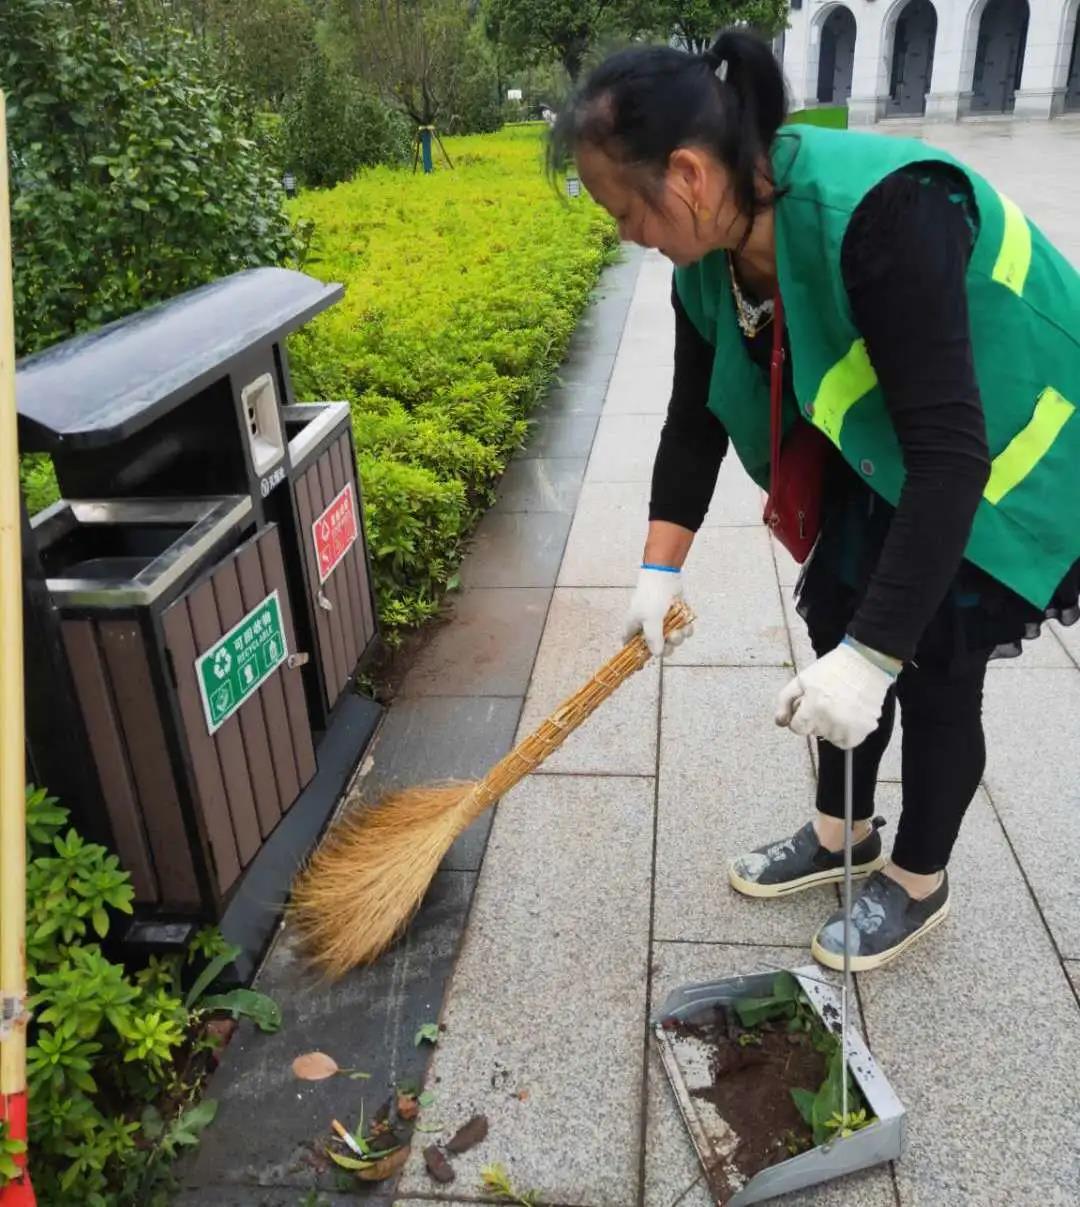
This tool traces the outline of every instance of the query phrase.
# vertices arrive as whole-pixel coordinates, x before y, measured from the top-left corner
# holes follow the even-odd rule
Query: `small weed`
[[[533,1190],[523,1193],[516,1191],[504,1166],[494,1163],[481,1168],[482,1188],[495,1194],[499,1197],[522,1207],[538,1207],[537,1191]]]

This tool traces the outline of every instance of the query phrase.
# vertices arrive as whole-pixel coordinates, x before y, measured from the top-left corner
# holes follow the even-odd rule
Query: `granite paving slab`
[[[529,419],[534,422],[531,429],[535,439],[536,425],[539,421],[598,416],[603,411],[608,391],[608,383],[605,379],[588,384],[574,384],[562,385],[552,383],[542,399],[530,414]],[[517,457],[527,456],[528,452],[518,452]]]
[[[621,647],[624,615],[632,592],[619,589],[559,589],[555,591],[519,728],[519,741],[565,699],[578,690]],[[660,664],[654,658],[596,711],[538,771],[544,773],[655,775],[657,721],[659,702]]]
[[[644,414],[609,414],[605,411],[600,420],[586,472],[586,482],[646,483],[650,482],[663,419],[662,415]]]
[[[489,512],[480,522],[471,539],[471,547],[459,570],[460,581],[465,588],[522,588],[554,586],[571,524],[571,515],[565,511],[533,511],[529,512]]]
[[[789,673],[780,667],[741,668],[664,666],[662,684],[654,934],[657,939],[794,946],[802,950],[795,956],[805,962],[812,935],[835,906],[836,892],[830,887],[817,888],[777,902],[742,897],[729,887],[726,869],[730,857],[790,834],[812,816],[815,789],[806,741],[774,726],[773,699]]]
[[[901,1203],[910,1205],[1075,1204],[1080,1178],[1080,1013],[1009,845],[984,794],[980,793],[967,816],[950,865],[953,900],[951,916],[914,950],[884,968],[859,978],[864,1015],[873,1050],[908,1111],[909,1153],[896,1167]],[[894,821],[898,811],[898,789],[881,792],[879,803]]]
[[[586,464],[585,457],[568,458],[537,458],[512,461],[498,484],[498,499],[489,514],[525,512],[559,512],[572,514],[578,498]]]
[[[603,414],[666,414],[672,390],[672,368],[665,364],[636,364],[628,358],[619,358],[616,362],[608,388]]]
[[[600,483],[587,480],[583,483],[558,578],[558,587],[633,587],[636,583],[648,526],[648,483]]]
[[[542,412],[531,428],[525,446],[515,454],[515,459],[580,457],[588,452],[599,421],[599,411],[581,414],[563,411],[549,414]]]
[[[995,658],[989,664],[989,671],[1044,669],[1075,669],[1075,664],[1069,653],[1057,636],[1053,626],[1046,625],[1037,639],[1022,642],[1022,655],[1012,658]]]
[[[1067,975],[1078,999],[1078,1005],[1080,1005],[1080,960],[1065,960],[1064,967]]]
[[[681,645],[667,660],[670,665],[791,665],[791,652],[781,599],[768,547],[768,534],[763,527],[718,527],[699,531],[684,572],[684,591],[698,618],[693,637]]]
[[[704,527],[724,525],[745,525],[764,530],[762,519],[765,497],[754,481],[750,478],[734,455],[729,455],[724,459],[719,472],[716,486]]]
[[[985,782],[1014,849],[1063,957],[1080,959],[1080,824],[1080,720],[1080,675],[1074,670],[1033,670],[988,675],[984,708],[988,752]]]
[[[610,378],[615,360],[615,349],[605,352],[595,352],[590,348],[579,345],[570,350],[566,358],[559,366],[552,379],[555,384],[565,386],[602,384],[606,386]]]
[[[644,1207],[710,1207],[714,1201],[708,1194],[697,1158],[684,1126],[654,1042],[650,1039],[649,1047]],[[788,948],[657,942],[653,946],[651,970],[651,1012],[659,1011],[668,993],[682,985],[732,976],[803,966],[813,962]],[[885,1165],[778,1199],[781,1204],[866,1207],[895,1207],[896,1197],[890,1167]],[[820,969],[823,980],[839,981],[835,975]]]
[[[770,538],[773,555],[777,570],[778,580],[781,586],[794,588],[798,581],[802,568],[794,559],[780,542],[774,538]]]
[[[634,586],[648,529],[650,482],[646,479],[636,482],[598,482],[587,477],[582,486],[558,581],[558,586]],[[721,471],[713,504],[705,518],[701,532],[716,528],[743,527],[760,528],[760,505],[753,485],[737,465],[725,464]],[[700,550],[692,549],[685,568],[689,579],[702,557]]]
[[[402,682],[400,696],[524,696],[552,591],[542,588],[475,588],[453,596],[450,620],[433,633]]]
[[[427,1083],[449,1128],[482,1110],[489,1118],[489,1138],[454,1162],[459,1186],[475,1186],[484,1163],[501,1161],[519,1186],[536,1187],[543,1201],[621,1207],[638,1201],[644,1015],[648,954],[653,780],[624,777],[532,776],[506,799],[494,822],[478,892],[442,1019],[446,1029],[433,1056]],[[425,1194],[433,1188],[418,1154],[413,1154],[400,1182],[399,1195]]]
[[[363,799],[371,802],[387,791],[439,781],[478,779],[512,747],[523,700],[515,697],[433,697],[397,699],[389,710],[376,742],[370,751],[371,769],[357,787]],[[457,838],[443,862],[443,868],[476,871],[480,867],[493,813],[490,809]]]
[[[1056,622],[1052,622],[1050,627],[1062,645],[1069,654],[1075,665],[1080,666],[1080,623],[1075,623],[1069,627]]]

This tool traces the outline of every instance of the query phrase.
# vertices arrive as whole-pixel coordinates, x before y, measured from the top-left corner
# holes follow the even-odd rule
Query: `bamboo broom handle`
[[[623,649],[600,668],[586,684],[559,706],[529,735],[501,760],[471,789],[462,806],[464,825],[481,814],[542,763],[626,680],[645,666],[651,656],[643,636],[639,634],[624,645]],[[678,600],[668,611],[664,624],[664,637],[692,623],[694,616],[688,605]]]
[[[20,547],[20,503],[16,409],[14,324],[5,97],[0,91],[0,984],[4,1021],[10,1022],[0,1043],[0,1094],[11,1096],[25,1089],[25,1021],[22,1010],[26,987],[24,954],[25,904],[25,763],[23,698],[22,573]]]

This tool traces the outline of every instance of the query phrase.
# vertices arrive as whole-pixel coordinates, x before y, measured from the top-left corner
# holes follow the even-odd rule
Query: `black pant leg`
[[[903,809],[892,856],[899,867],[914,873],[930,874],[946,867],[964,815],[978,787],[985,765],[985,742],[982,723],[983,691],[988,657],[973,668],[961,675],[950,675],[928,666],[908,665],[898,679],[897,690],[903,721],[902,771]]]

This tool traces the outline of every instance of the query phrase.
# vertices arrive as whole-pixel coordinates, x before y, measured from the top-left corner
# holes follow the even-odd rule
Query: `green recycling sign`
[[[278,592],[276,589],[211,647],[196,658],[196,673],[209,733],[214,734],[288,657]]]

